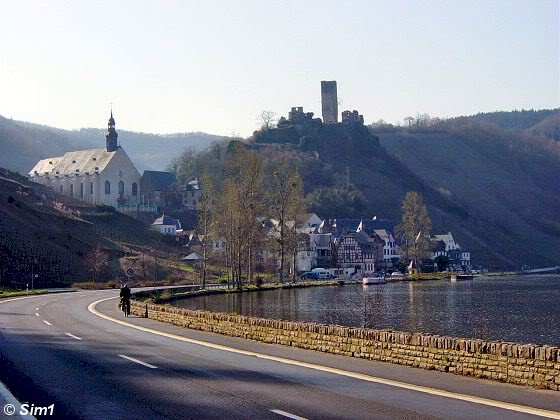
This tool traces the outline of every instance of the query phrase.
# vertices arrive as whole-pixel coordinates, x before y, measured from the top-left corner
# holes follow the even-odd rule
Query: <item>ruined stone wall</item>
[[[333,326],[301,322],[292,322],[248,317],[237,315],[188,310],[165,305],[146,304],[132,301],[132,314],[144,316],[147,308],[148,318],[192,329],[264,342],[291,346],[336,354],[458,374],[553,390],[560,390],[560,349],[556,347],[466,339],[418,333],[412,333]]]

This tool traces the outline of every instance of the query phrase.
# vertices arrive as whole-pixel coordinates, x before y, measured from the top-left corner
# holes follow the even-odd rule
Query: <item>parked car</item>
[[[318,279],[333,279],[337,277],[324,269],[319,269],[321,270],[316,271],[317,269],[311,270],[313,271],[303,273],[299,278],[303,280],[308,279],[320,280]]]
[[[313,273],[314,273],[318,274],[320,279],[333,279],[337,277],[335,276],[326,269],[324,268],[315,268],[310,271]]]
[[[304,272],[304,273],[300,275],[300,279],[304,280],[315,279],[320,279],[320,277],[319,273],[313,272]]]

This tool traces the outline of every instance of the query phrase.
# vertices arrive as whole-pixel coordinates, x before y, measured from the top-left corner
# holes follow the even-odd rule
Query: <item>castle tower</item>
[[[110,117],[108,121],[108,130],[106,134],[106,148],[107,152],[112,152],[117,150],[118,146],[117,139],[118,135],[115,129],[115,121],[112,112],[112,107],[111,109],[111,113]]]
[[[337,89],[337,85],[336,81],[321,81],[321,89],[322,111],[323,123],[328,124],[336,124],[338,121],[338,112]]]

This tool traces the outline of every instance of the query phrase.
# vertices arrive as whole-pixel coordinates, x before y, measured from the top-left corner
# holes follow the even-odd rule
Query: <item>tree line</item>
[[[255,271],[257,254],[267,253],[274,258],[278,257],[278,276],[280,283],[285,281],[289,256],[292,260],[292,272],[295,276],[295,265],[298,247],[298,217],[306,211],[302,180],[296,168],[285,155],[272,162],[265,161],[257,154],[244,148],[238,148],[228,152],[224,163],[222,176],[213,176],[208,167],[203,167],[199,178],[202,189],[200,198],[197,231],[201,242],[202,284],[205,288],[210,260],[214,257],[212,247],[216,241],[223,241],[224,247],[221,253],[228,275],[228,285],[240,289],[245,282],[255,284]]]

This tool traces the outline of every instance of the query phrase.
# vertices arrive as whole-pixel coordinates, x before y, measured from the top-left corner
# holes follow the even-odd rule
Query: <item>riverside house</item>
[[[339,268],[343,269],[345,273],[359,274],[363,275],[375,272],[383,263],[383,251],[384,241],[376,235],[372,237],[364,231],[357,232],[352,231],[344,234],[339,237],[337,242],[336,261]]]

